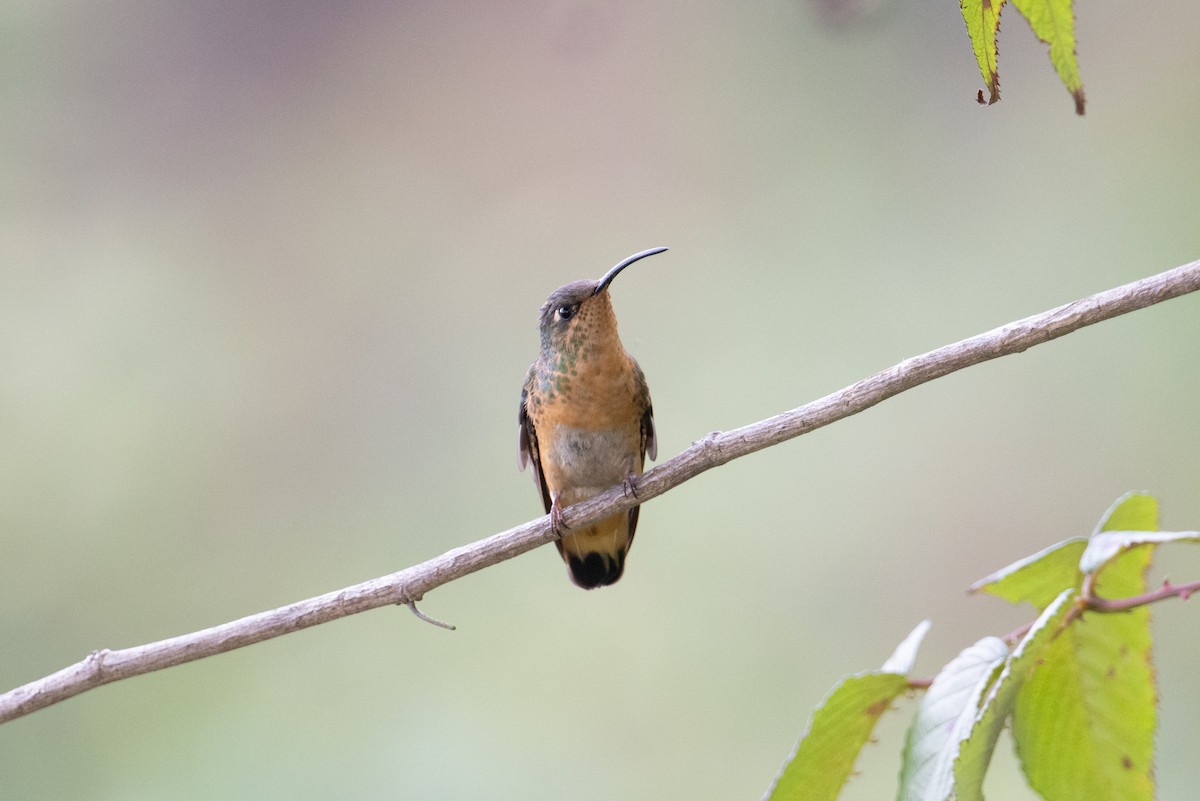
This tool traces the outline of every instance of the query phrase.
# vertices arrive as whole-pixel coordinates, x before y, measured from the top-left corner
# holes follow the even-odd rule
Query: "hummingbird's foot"
[[[638,478],[636,474],[631,473],[623,480],[623,490],[625,496],[640,500],[635,484],[636,479]]]
[[[562,508],[557,498],[553,498],[550,513],[549,511],[551,529],[554,534],[556,539],[561,539],[566,530],[566,526],[564,521]]]

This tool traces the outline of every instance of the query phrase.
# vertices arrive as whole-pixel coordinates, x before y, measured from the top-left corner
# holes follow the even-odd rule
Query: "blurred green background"
[[[41,677],[101,647],[121,648],[184,633],[390,572],[541,514],[533,483],[515,469],[519,383],[537,348],[536,309],[555,286],[602,273],[630,252],[662,244],[672,251],[629,269],[613,287],[624,340],[650,379],[663,459],[701,438],[805,403],[907,357],[1200,256],[1199,5],[1083,4],[1077,29],[1089,114],[1078,119],[1041,46],[1010,7],[1001,36],[1003,103],[976,107],[980,77],[955,3],[545,3],[223,2],[5,2],[0,14],[0,690]],[[573,587],[552,548],[541,549],[430,593],[423,610],[460,627],[448,634],[395,609],[369,613],[211,659],[108,686],[0,727],[0,796],[15,799],[755,799],[766,789],[814,707],[842,675],[878,666],[920,618],[935,620],[917,668],[926,676],[979,636],[1010,631],[1033,613],[963,593],[971,581],[1061,538],[1087,532],[1122,491],[1146,489],[1162,498],[1166,528],[1200,528],[1200,297],[1189,296],[931,384],[812,435],[710,472],[647,505],[624,580],[590,594]],[[1157,769],[1162,799],[1193,797],[1200,778],[1193,736],[1200,703],[1194,660],[1200,610],[1176,601],[1155,608],[1162,712]],[[846,798],[891,798],[910,701],[866,751]],[[1001,799],[1029,799],[1004,742],[987,788]],[[1177,581],[1200,577],[1200,557],[1182,546],[1159,556]]]

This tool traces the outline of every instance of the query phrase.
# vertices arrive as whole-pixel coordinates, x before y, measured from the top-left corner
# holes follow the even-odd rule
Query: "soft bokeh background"
[[[0,690],[35,679],[102,647],[124,647],[184,633],[390,572],[540,514],[532,482],[516,470],[516,396],[536,346],[535,311],[553,287],[602,272],[630,252],[665,243],[672,251],[635,266],[613,286],[624,338],[651,380],[663,458],[703,436],[800,405],[906,357],[1200,256],[1199,5],[1178,0],[1150,15],[1131,5],[1082,6],[1078,44],[1090,106],[1082,119],[1019,15],[1008,10],[1001,43],[1004,102],[984,110],[972,98],[982,84],[955,4],[889,2],[836,14],[811,3],[96,2],[5,2],[0,14]],[[0,727],[1,795],[14,799],[225,799],[229,798],[748,799],[762,794],[823,694],[844,674],[877,666],[920,618],[935,620],[917,670],[927,675],[979,636],[1008,631],[1032,616],[993,599],[963,597],[969,582],[1061,538],[1087,532],[1118,494],[1144,488],[1162,497],[1167,528],[1200,528],[1200,298],[1183,298],[936,382],[827,429],[704,475],[648,505],[624,581],[600,593],[575,590],[549,547],[432,592],[423,609],[460,627],[452,634],[384,609],[190,665],[115,684]],[[1195,797],[1197,608],[1170,602],[1156,608],[1162,716],[1157,767],[1162,799]],[[909,705],[885,721],[846,797],[890,798]],[[999,798],[1029,799],[1004,743],[988,786]],[[1200,558],[1183,547],[1160,556],[1177,580],[1200,576]]]

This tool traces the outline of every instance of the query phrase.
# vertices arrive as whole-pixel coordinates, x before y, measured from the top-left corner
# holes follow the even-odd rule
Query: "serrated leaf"
[[[1050,59],[1061,80],[1074,97],[1076,114],[1083,115],[1086,103],[1076,55],[1075,24],[1072,0],[1013,0],[1014,6],[1028,21],[1035,35],[1049,46]],[[978,64],[989,93],[988,105],[999,101],[998,54],[997,40],[1000,24],[1000,15],[1007,0],[960,0],[960,6]],[[982,103],[982,91],[979,96]]]
[[[1030,785],[1048,801],[1150,801],[1155,793],[1151,770],[1156,713],[1156,691],[1151,656],[1150,611],[1146,605],[1120,614],[1089,613],[1068,626],[1041,651],[1041,665],[1033,672],[1018,695],[1012,718],[1012,730],[1017,752]],[[1127,597],[1144,592],[1152,550],[1144,547],[1125,553],[1097,574],[1096,589],[1100,597]],[[1129,521],[1110,512],[1105,522],[1123,526]]]
[[[961,743],[970,733],[982,699],[1009,653],[1009,649],[1000,638],[987,637],[967,648],[945,666],[935,678],[920,704],[915,718],[909,729],[904,752],[899,797],[900,801],[943,801],[953,796],[954,762],[958,755]]]
[[[851,773],[861,748],[869,739],[878,719],[908,687],[908,678],[921,642],[931,625],[926,619],[910,633],[885,663],[882,671],[861,674],[846,679],[831,692],[815,710],[807,728],[768,793],[768,801],[802,800],[817,801],[836,799]]]
[[[882,671],[896,673],[907,676],[911,673],[920,646],[931,625],[931,621],[924,620],[902,641],[882,667]]]
[[[1001,11],[1006,0],[960,0],[960,6],[976,58],[989,93],[988,105],[999,101],[998,58],[997,42]]]
[[[1072,588],[1063,591],[1042,613],[1006,661],[1001,672],[991,687],[968,735],[961,745],[953,767],[956,801],[983,801],[982,787],[984,778],[1001,731],[1015,704],[1018,693],[1037,664],[1042,651],[1059,630],[1071,607],[1076,591]]]
[[[1080,560],[1080,569],[1085,573],[1094,573],[1121,553],[1135,547],[1146,545],[1156,545],[1169,542],[1192,541],[1200,541],[1200,532],[1191,531],[1173,532],[1133,531],[1103,531],[1092,537]]]
[[[1075,23],[1072,0],[1013,0],[1014,6],[1028,21],[1035,35],[1043,42],[1049,45],[1050,60],[1064,84],[1074,97],[1076,114],[1083,115],[1085,110],[1085,98],[1077,61],[1074,29]]]
[[[868,741],[879,718],[908,687],[907,677],[898,673],[874,672],[849,677],[835,688],[814,711],[807,730],[798,742],[767,796],[768,801],[834,801],[849,777],[863,745]]]
[[[986,592],[1014,603],[1029,602],[1040,610],[1045,608],[1067,587],[1079,587],[1082,581],[1082,575],[1079,569],[1079,561],[1088,544],[1088,537],[1074,537],[1051,546],[1033,555],[1020,560],[971,585],[970,592]]]

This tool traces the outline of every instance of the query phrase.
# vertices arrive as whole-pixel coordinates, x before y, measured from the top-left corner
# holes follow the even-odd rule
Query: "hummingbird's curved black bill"
[[[622,270],[640,259],[666,251],[669,248],[663,247],[658,247],[642,251],[634,254],[623,260],[607,272],[599,281],[596,288],[593,293],[593,296],[603,292],[616,276]]]

